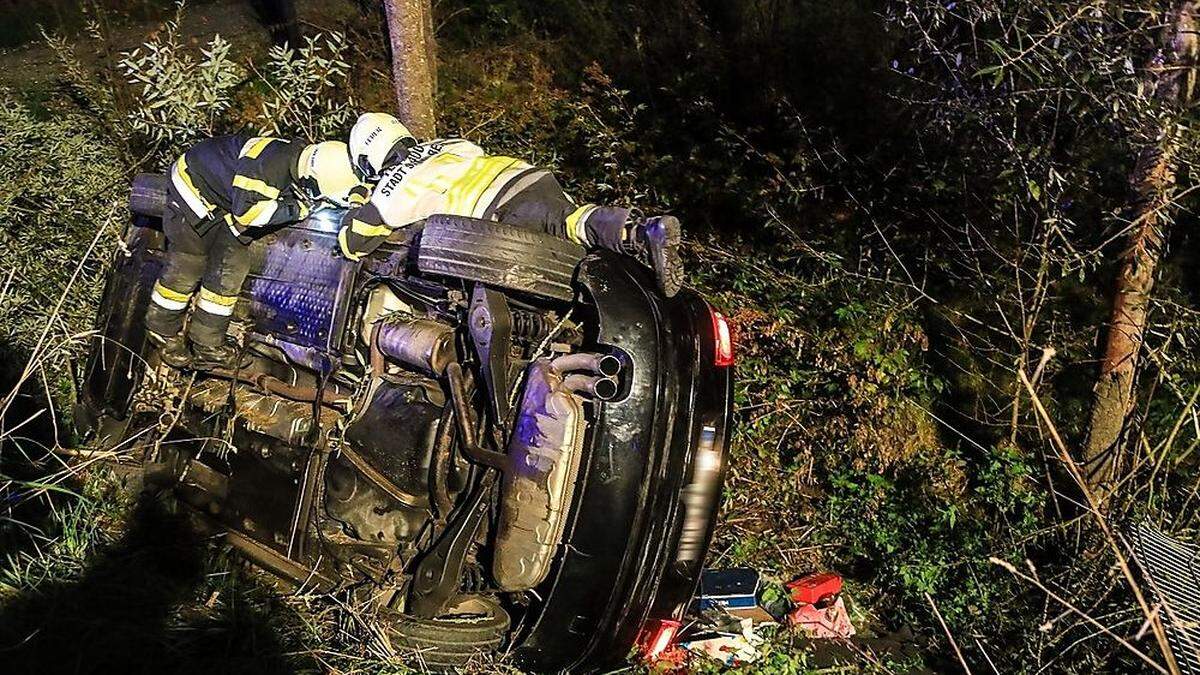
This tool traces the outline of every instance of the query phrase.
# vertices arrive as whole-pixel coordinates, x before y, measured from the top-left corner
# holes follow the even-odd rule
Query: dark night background
[[[739,350],[736,448],[712,560],[756,567],[778,580],[820,568],[844,573],[854,621],[880,656],[846,656],[857,670],[946,672],[960,667],[933,609],[938,609],[974,672],[1138,672],[1140,660],[988,559],[1032,562],[1041,581],[1150,655],[1157,651],[1127,588],[1113,575],[1111,553],[1092,526],[1016,373],[1022,369],[1072,450],[1084,437],[1119,257],[1125,248],[1135,160],[1167,119],[1144,85],[1171,3],[895,0],[442,1],[436,3],[439,131],[556,168],[573,194],[678,214],[686,225],[689,279],[734,321]],[[326,46],[348,66],[313,104],[319,123],[277,122],[280,133],[345,135],[354,113],[393,107],[385,19],[373,1],[299,2],[294,24],[274,4],[220,0],[188,3],[175,33],[158,27],[176,11],[163,1],[0,2],[0,369],[6,394],[35,354],[39,364],[4,414],[0,526],[9,561],[0,565],[0,659],[36,668],[71,645],[67,672],[144,671],[151,662],[178,658],[184,670],[260,672],[382,668],[369,640],[340,628],[327,602],[274,596],[260,579],[146,506],[130,507],[111,471],[64,472],[46,449],[69,444],[69,404],[105,268],[124,222],[125,183],[134,172],[162,166],[188,141],[206,134],[269,125],[271,43],[338,32],[346,39]],[[1197,428],[1189,400],[1197,386],[1196,247],[1192,163],[1195,158],[1194,108],[1183,108],[1177,183],[1145,336],[1128,447],[1134,462],[1108,513],[1117,526],[1148,518],[1186,536],[1195,526]],[[160,111],[201,109],[196,87],[214,70],[198,56],[216,33],[226,38],[237,74],[218,88],[221,104],[168,132],[154,131]],[[176,40],[160,57],[190,76],[158,91],[168,105],[150,110],[126,52],[147,41]],[[774,641],[761,672],[808,672],[811,646]],[[58,311],[55,304],[81,259],[80,279]],[[37,342],[52,315],[51,354]],[[84,257],[99,228],[98,251]]]

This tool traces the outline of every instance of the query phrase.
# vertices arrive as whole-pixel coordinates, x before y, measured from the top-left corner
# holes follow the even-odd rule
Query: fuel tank
[[[429,508],[431,468],[445,401],[441,391],[433,381],[415,379],[411,381],[378,381],[370,395],[370,402],[346,429],[345,437],[350,445],[359,469],[373,476],[398,501],[412,507]]]

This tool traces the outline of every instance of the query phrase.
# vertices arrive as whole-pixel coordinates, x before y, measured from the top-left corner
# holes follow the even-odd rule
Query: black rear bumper
[[[515,656],[522,665],[540,670],[590,670],[623,660],[648,619],[680,618],[694,590],[712,533],[728,441],[732,386],[732,369],[714,366],[714,329],[709,307],[697,294],[686,290],[669,301],[656,293],[649,275],[613,255],[591,256],[580,269],[579,280],[600,312],[597,342],[624,354],[630,363],[631,383],[627,396],[601,405],[591,432],[560,561],[537,593],[544,601],[534,605],[516,642]]]

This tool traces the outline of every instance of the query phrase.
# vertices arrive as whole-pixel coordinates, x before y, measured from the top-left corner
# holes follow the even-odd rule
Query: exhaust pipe
[[[617,380],[611,377],[593,376],[578,374],[572,374],[563,379],[563,388],[577,394],[585,394],[597,400],[610,400],[617,395],[619,388]]]
[[[581,352],[562,356],[553,360],[551,366],[560,373],[575,371],[587,371],[600,376],[613,378],[621,371],[621,362],[617,357],[605,354]]]

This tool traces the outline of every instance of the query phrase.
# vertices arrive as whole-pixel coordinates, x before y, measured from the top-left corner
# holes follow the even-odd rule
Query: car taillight
[[[642,655],[646,661],[655,661],[664,653],[674,640],[681,626],[680,622],[676,620],[651,620],[645,625],[640,642],[642,646]]]
[[[729,325],[727,319],[718,312],[710,308],[714,332],[715,349],[714,364],[719,367],[725,367],[733,365],[734,359],[733,343]]]

